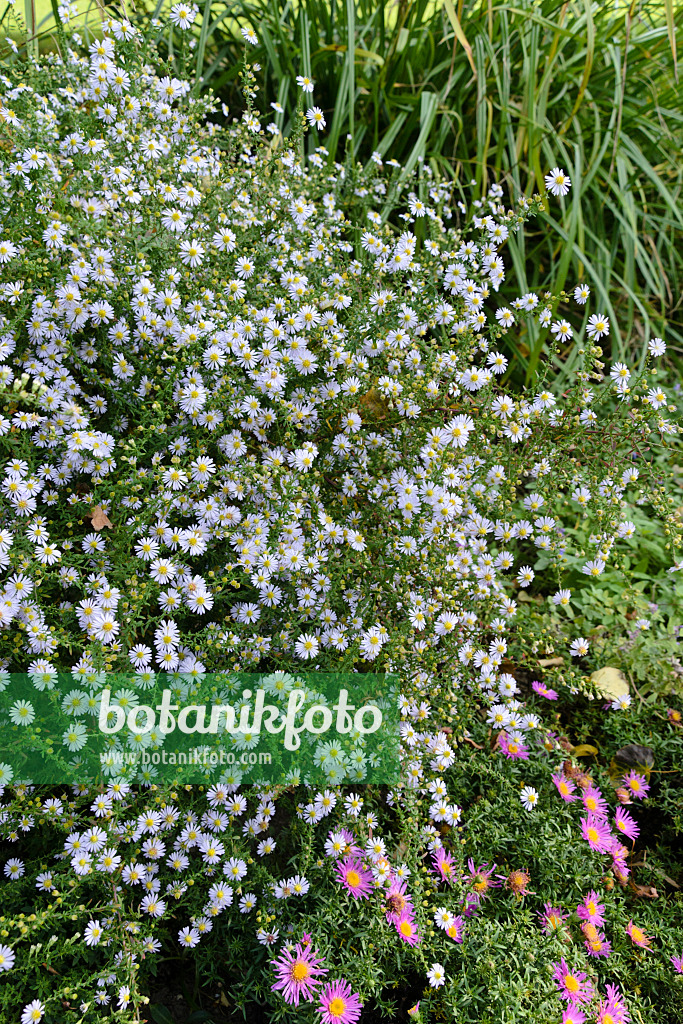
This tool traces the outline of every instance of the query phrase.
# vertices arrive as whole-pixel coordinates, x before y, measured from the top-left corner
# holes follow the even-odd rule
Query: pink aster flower
[[[574,795],[576,787],[574,783],[565,777],[562,773],[552,775],[552,780],[556,786],[560,795],[565,802],[574,802],[578,797]]]
[[[651,938],[647,936],[641,928],[633,924],[631,919],[626,927],[626,931],[632,940],[633,944],[641,948],[648,948],[651,943]]]
[[[455,875],[455,864],[451,854],[446,852],[443,848],[439,848],[432,854],[433,862],[433,869],[440,875],[441,879],[447,881],[452,884],[453,879]]]
[[[337,865],[337,877],[344,887],[357,899],[368,899],[373,889],[373,872],[366,869],[358,857],[344,857],[342,863]]]
[[[505,887],[513,892],[518,899],[530,894],[528,887],[531,880],[530,876],[526,870],[517,869],[513,869],[507,877],[503,876],[498,876],[502,878],[505,877]]]
[[[465,881],[469,882],[479,900],[489,895],[489,890],[500,887],[500,882],[492,877],[497,864],[493,864],[489,869],[487,862],[475,868],[474,859],[468,858],[468,869],[469,873],[465,877]]]
[[[327,968],[318,966],[324,962],[311,947],[299,942],[293,951],[283,949],[279,958],[270,961],[278,978],[271,987],[273,991],[282,990],[283,997],[288,1003],[298,1006],[301,997],[309,1001],[315,997],[315,990],[320,984],[318,977],[327,973]]]
[[[385,893],[386,915],[387,921],[392,924],[396,925],[404,912],[413,910],[412,898],[407,891],[407,880],[395,880],[390,883]]]
[[[618,807],[615,813],[615,824],[617,831],[629,839],[634,840],[638,837],[640,830],[634,818],[626,811],[622,807]]]
[[[558,700],[558,693],[552,689],[548,688],[542,683],[538,681],[532,681],[532,687],[535,692],[549,700]]]
[[[582,836],[588,842],[590,849],[600,853],[608,853],[611,848],[613,839],[609,824],[590,814],[587,818],[581,818],[581,824]]]
[[[453,923],[446,929],[446,933],[455,943],[462,943],[463,939],[464,923],[462,916],[457,916],[453,919]]]
[[[622,861],[615,860],[612,866],[612,870],[615,876],[621,885],[625,886],[630,875],[630,869],[624,865]]]
[[[676,972],[679,973],[683,973],[683,954],[679,957],[673,955],[670,959]]]
[[[368,898],[373,888],[372,882],[373,878],[372,873],[364,868],[359,858],[354,856],[347,856],[342,863],[337,865],[337,876],[347,890],[356,898]]]
[[[638,773],[634,770],[623,776],[624,785],[629,791],[631,795],[637,799],[643,799],[646,797],[650,787],[645,776]]]
[[[479,894],[470,892],[465,894],[462,905],[462,909],[463,915],[467,918],[473,917],[476,913],[480,905],[482,898]]]
[[[591,814],[601,819],[606,819],[608,812],[608,806],[599,788],[590,785],[583,793],[582,800],[585,809]]]
[[[404,913],[395,925],[397,931],[402,940],[411,946],[415,946],[420,942],[421,938],[418,933],[417,926],[413,916],[408,911],[404,911]]]
[[[604,915],[605,905],[600,903],[600,898],[597,892],[591,890],[584,899],[583,903],[579,904],[577,908],[577,915],[580,919],[588,922],[596,926],[602,926],[604,923]]]
[[[320,1004],[318,1008],[323,1024],[355,1024],[360,1018],[362,1004],[358,993],[352,991],[351,985],[344,979],[327,984],[320,995]]]
[[[356,843],[356,839],[353,832],[348,829],[342,828],[340,831],[345,840],[347,845],[344,851],[345,855],[357,856],[362,853],[362,847]]]
[[[529,749],[521,742],[509,737],[503,732],[499,734],[498,745],[508,759],[528,759],[529,755]]]
[[[628,1024],[630,1017],[629,1013],[617,986],[606,984],[607,1000],[601,1000],[598,1007],[598,1014],[596,1020],[596,1024]]]
[[[562,1024],[584,1024],[587,1018],[581,1009],[575,1003],[570,1003],[563,1013],[562,1020]]]
[[[559,962],[554,965],[553,977],[559,990],[560,997],[569,1002],[589,1003],[594,995],[594,988],[592,983],[585,973],[571,969],[563,957]]]
[[[583,922],[581,927],[585,937],[585,945],[589,955],[593,957],[608,957],[611,951],[611,943],[606,939],[605,935],[596,928],[596,926],[588,922]]]
[[[568,915],[564,913],[561,908],[553,907],[549,902],[545,902],[543,911],[539,913],[543,934],[552,934],[558,932],[562,927]]]
[[[621,863],[625,866],[626,861],[629,855],[629,851],[628,848],[621,844],[618,838],[613,836],[612,839],[612,847],[610,851],[615,863]]]

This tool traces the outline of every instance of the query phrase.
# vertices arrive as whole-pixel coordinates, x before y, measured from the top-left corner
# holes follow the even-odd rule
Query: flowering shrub
[[[638,838],[639,822],[624,806],[648,800],[652,760],[582,769],[556,707],[576,709],[611,758],[641,714],[622,690],[607,704],[588,674],[624,637],[583,636],[573,605],[576,593],[610,569],[628,571],[644,504],[679,544],[677,512],[644,454],[677,436],[672,403],[651,368],[666,346],[655,338],[640,374],[618,363],[605,379],[601,357],[610,321],[597,309],[578,334],[556,309],[569,296],[522,294],[510,307],[496,305],[506,243],[545,200],[521,198],[509,209],[497,184],[468,206],[456,185],[374,158],[369,167],[330,165],[324,148],[303,157],[306,126],[325,127],[317,107],[304,110],[314,83],[301,77],[300,124],[291,140],[264,131],[252,110],[254,68],[242,67],[247,108],[241,123],[214,124],[215,103],[145,62],[148,41],[116,21],[82,58],[75,50],[3,77],[1,172],[8,203],[0,241],[3,369],[0,652],[6,672],[27,672],[30,687],[2,725],[4,734],[31,728],[31,694],[70,672],[75,717],[98,711],[93,695],[107,672],[141,683],[164,671],[180,697],[205,673],[262,672],[269,685],[288,687],[302,669],[397,673],[401,680],[401,784],[358,790],[364,771],[327,751],[329,788],[253,785],[232,769],[211,789],[157,785],[153,766],[141,770],[135,789],[120,780],[47,793],[4,771],[5,896],[0,969],[6,972],[4,1020],[71,1021],[144,1019],[160,952],[194,963],[220,1014],[262,1002],[271,1017],[353,1024],[367,1013],[409,1011],[415,1019],[574,1020],[627,1021],[629,1005],[655,1021],[683,1003],[673,983],[683,936],[647,906],[630,904],[629,846]],[[531,318],[551,328],[551,355],[529,392],[506,389],[501,339]],[[564,393],[553,391],[553,361],[573,340],[580,366]],[[673,762],[677,720],[654,745],[658,765]],[[657,783],[659,805],[670,815],[676,775]],[[549,192],[562,197],[572,184],[560,167],[546,179]],[[646,600],[628,578],[623,600],[640,613]],[[637,618],[635,642],[656,619]],[[588,291],[577,286],[574,302],[587,308]]]

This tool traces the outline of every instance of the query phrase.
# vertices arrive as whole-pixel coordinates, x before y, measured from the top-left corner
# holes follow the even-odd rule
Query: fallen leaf
[[[104,511],[101,505],[99,505],[90,510],[89,516],[91,517],[91,522],[93,529],[97,531],[101,530],[105,527],[112,529],[113,525]]]
[[[385,419],[387,415],[389,407],[387,401],[377,389],[372,388],[363,396],[362,396],[359,403],[360,409],[365,418],[370,420],[374,419],[381,420]]]
[[[623,673],[617,668],[610,666],[606,666],[592,673],[591,678],[600,692],[606,697],[612,700],[618,699],[629,692],[629,685]]]
[[[619,749],[614,756],[615,761],[628,767],[641,768],[647,773],[651,770],[655,762],[654,751],[649,747],[633,743]]]
[[[539,666],[543,668],[562,666],[564,663],[564,659],[560,657],[553,658],[545,659],[540,659],[538,662]]]
[[[629,879],[629,888],[637,898],[657,899],[659,895],[657,889],[653,886],[646,886],[637,884],[631,879]]]
[[[594,746],[590,744],[581,744],[574,747],[572,752],[576,757],[592,756],[598,754],[598,749]]]

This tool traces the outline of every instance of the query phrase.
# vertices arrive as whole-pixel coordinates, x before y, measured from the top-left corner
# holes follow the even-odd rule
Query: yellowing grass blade
[[[677,61],[677,48],[674,17],[674,0],[664,0],[667,28],[672,54],[674,69],[674,75],[676,82],[678,82]]]
[[[477,71],[475,65],[472,49],[467,39],[463,30],[452,0],[443,0],[443,5],[454,31],[455,36],[465,51],[469,63],[475,78],[477,78]]]

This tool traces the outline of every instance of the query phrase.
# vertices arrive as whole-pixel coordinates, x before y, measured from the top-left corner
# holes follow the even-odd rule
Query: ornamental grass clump
[[[600,761],[584,772],[554,704],[591,715],[612,744],[630,715],[628,698],[603,705],[588,674],[606,641],[582,635],[572,608],[573,592],[623,561],[645,502],[675,536],[678,524],[641,450],[677,438],[672,403],[652,368],[666,347],[657,339],[641,374],[619,364],[605,376],[600,344],[610,322],[597,308],[580,336],[567,318],[568,296],[525,293],[507,308],[497,305],[506,242],[550,199],[521,197],[508,209],[498,184],[468,204],[423,165],[409,175],[391,160],[328,166],[324,149],[302,159],[306,125],[321,127],[302,78],[297,129],[289,140],[263,128],[252,107],[256,71],[241,67],[247,109],[240,123],[222,123],[212,101],[146,62],[147,41],[121,22],[110,22],[85,55],[75,48],[2,77],[0,174],[7,201],[2,227],[2,443],[0,655],[5,686],[11,673],[26,673],[26,691],[4,716],[3,735],[32,729],[34,697],[68,675],[75,726],[64,738],[64,755],[76,752],[107,673],[122,708],[164,672],[180,702],[206,674],[259,673],[272,693],[291,686],[303,670],[393,674],[400,679],[401,761],[397,785],[363,787],[367,764],[324,750],[327,786],[265,783],[254,768],[227,769],[212,787],[172,787],[149,765],[134,778],[43,789],[3,765],[4,887],[0,971],[6,972],[3,1020],[91,1021],[112,1010],[120,1021],[144,1020],[168,956],[220,1020],[262,1004],[272,1018],[349,1024],[420,1003],[412,1018],[523,1020],[532,1010],[559,1022],[564,1008],[627,1020],[626,1004],[662,1015],[661,979],[677,999],[671,959],[683,945],[680,924],[667,930],[647,906],[628,903],[635,819],[615,805],[649,800],[647,777],[634,769],[614,779]],[[578,345],[581,366],[570,386],[557,393],[550,361],[524,393],[508,390],[500,342],[528,319],[550,327],[555,346]],[[552,197],[572,185],[560,167],[546,181]],[[590,550],[577,540],[576,519],[590,522]]]

